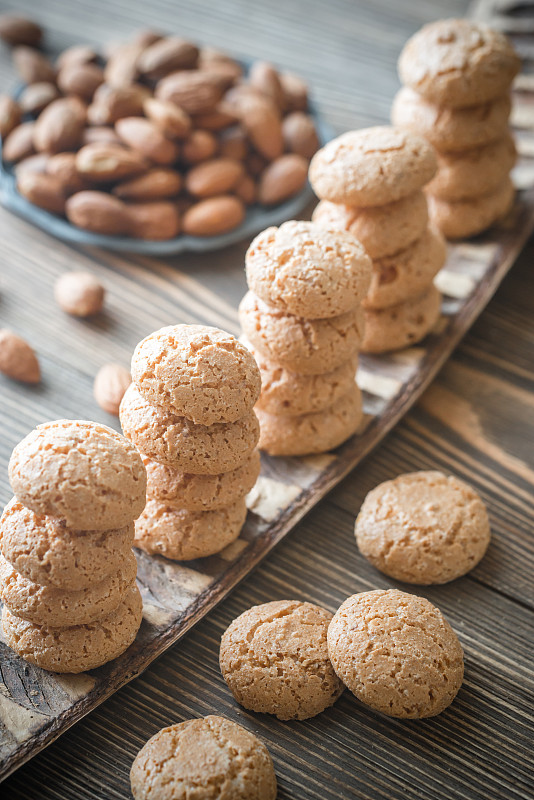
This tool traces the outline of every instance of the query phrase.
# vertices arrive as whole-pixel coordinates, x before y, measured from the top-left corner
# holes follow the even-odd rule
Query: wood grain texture
[[[527,254],[420,404],[373,455],[321,504],[238,591],[147,671],[2,785],[0,795],[12,798],[128,798],[128,770],[135,751],[162,725],[202,713],[224,713],[260,734],[272,751],[281,786],[280,797],[445,798],[529,797],[533,787],[527,768],[533,685],[528,643],[532,637],[532,547],[530,543],[532,480],[530,395],[534,346],[532,319],[532,276]],[[352,530],[355,513],[369,487],[404,470],[428,467],[451,469],[476,485],[489,503],[494,535],[491,551],[474,574],[448,587],[420,591],[441,606],[459,633],[467,653],[467,680],[456,703],[441,717],[421,723],[403,723],[376,717],[346,693],[333,709],[306,723],[283,724],[265,716],[249,715],[233,703],[217,671],[218,637],[232,618],[251,604],[286,596],[303,597],[333,609],[352,591],[394,584],[371,569],[356,551]],[[143,333],[179,319],[208,319],[230,330],[236,330],[235,303],[244,290],[242,266],[246,242],[211,259],[193,256],[167,263],[77,251],[32,233],[30,245],[22,222],[4,216],[0,312],[29,334],[39,328],[38,347],[44,353],[45,385],[37,391],[7,392],[0,386],[3,419],[0,455],[5,464],[14,443],[39,420],[65,415],[105,419],[90,397],[93,376],[103,360],[123,360]],[[180,26],[184,33],[247,55],[257,52],[309,76],[322,107],[340,129],[385,120],[396,84],[394,61],[405,38],[426,19],[463,12],[463,3],[364,3],[336,2],[326,8],[315,3],[226,3],[216,7],[205,2],[180,3]],[[45,0],[41,16],[57,26],[57,47],[83,34],[98,40],[102,30],[130,31],[143,23],[176,29],[176,5],[156,2],[150,20],[141,4],[117,2],[109,10],[97,2],[90,8]],[[104,318],[89,324],[60,317],[52,304],[43,302],[55,275],[75,262],[111,281],[109,310]],[[59,700],[28,671],[19,685],[8,687],[26,702],[28,714],[53,709],[87,687],[67,680]],[[4,59],[0,80],[10,75]]]

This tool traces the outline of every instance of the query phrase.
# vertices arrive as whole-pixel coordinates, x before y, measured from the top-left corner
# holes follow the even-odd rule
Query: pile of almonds
[[[279,74],[268,62],[254,62],[245,80],[241,64],[211,48],[200,48],[182,38],[143,31],[130,42],[109,47],[105,60],[87,45],[68,47],[53,64],[38,48],[43,35],[38,26],[31,21],[5,15],[0,18],[0,37],[13,47],[13,61],[26,86],[17,101],[6,95],[0,96],[0,126],[4,163],[14,164],[18,191],[34,204],[58,215],[65,215],[72,224],[98,234],[125,235],[145,239],[171,239],[181,232],[195,236],[219,235],[240,225],[250,204],[276,205],[299,192],[306,182],[309,159],[320,146],[314,124],[308,112],[307,87],[295,74]]]

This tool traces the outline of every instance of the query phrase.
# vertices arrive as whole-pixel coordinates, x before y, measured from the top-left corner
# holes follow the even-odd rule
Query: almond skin
[[[91,126],[84,129],[82,136],[82,146],[89,144],[101,143],[108,144],[122,145],[121,141],[113,128],[102,125],[97,126]]]
[[[66,195],[62,182],[55,176],[42,173],[31,172],[27,172],[17,176],[17,191],[33,204],[53,213],[63,215],[65,208],[65,203]]]
[[[237,122],[237,117],[230,105],[221,101],[210,111],[194,116],[193,121],[195,127],[206,130],[217,132],[229,127]]]
[[[182,185],[182,178],[180,174],[174,170],[162,168],[153,168],[142,175],[119,184],[113,188],[113,194],[125,201],[144,201],[157,200],[175,196],[180,192]]]
[[[223,132],[220,137],[219,151],[221,156],[238,160],[244,160],[247,156],[249,152],[249,146],[246,134],[242,128],[237,126]]]
[[[193,236],[213,236],[222,234],[235,228],[241,224],[245,215],[245,209],[243,203],[236,197],[224,195],[207,199],[193,205],[185,212],[183,220],[183,232]]]
[[[115,49],[108,59],[104,72],[105,82],[110,85],[116,87],[121,87],[128,86],[136,82],[139,76],[139,72],[137,66],[138,59],[142,52],[146,49],[144,44],[137,42],[122,45]]]
[[[81,44],[71,46],[62,51],[57,60],[56,65],[57,69],[60,70],[68,66],[74,66],[96,62],[98,58],[98,55],[94,49],[88,45]]]
[[[137,84],[121,87],[114,87],[103,82],[96,90],[93,97],[93,101],[87,113],[89,123],[93,125],[109,125],[124,117],[139,116],[143,115],[143,104],[150,94],[147,88]]]
[[[290,73],[284,73],[280,75],[280,81],[285,95],[286,109],[290,111],[306,111],[308,107],[308,88],[306,82],[297,75]]]
[[[45,56],[33,48],[23,45],[15,48],[13,52],[13,60],[15,68],[25,83],[30,84],[37,82],[55,82],[56,73],[54,67]]]
[[[268,160],[273,160],[282,154],[284,148],[280,114],[274,103],[266,98],[244,97],[238,104],[238,112],[243,126],[257,151]]]
[[[310,116],[302,112],[297,111],[289,114],[284,118],[282,125],[283,136],[286,150],[290,152],[298,154],[308,159],[312,157],[319,148],[319,141],[313,120]]]
[[[21,120],[21,109],[18,103],[9,95],[0,95],[0,137],[4,140],[14,128],[20,124]]]
[[[189,164],[195,164],[210,158],[216,154],[218,145],[217,140],[213,134],[207,131],[194,130],[188,138],[183,144],[182,155],[184,161]]]
[[[129,371],[121,365],[113,363],[109,363],[102,366],[95,377],[93,389],[94,398],[100,407],[108,413],[118,417],[120,404],[123,397],[132,380]]]
[[[185,71],[172,73],[158,82],[155,93],[156,98],[165,101],[171,101],[191,115],[203,113],[212,110],[222,97],[223,90],[214,76],[208,73],[196,70],[183,70]]]
[[[38,114],[53,101],[59,97],[59,91],[55,84],[50,82],[39,82],[28,85],[24,90],[20,96],[19,101],[20,106],[23,113]]]
[[[41,377],[39,362],[33,350],[27,342],[13,332],[7,329],[0,329],[0,372],[12,379],[26,383],[35,384],[39,382]]]
[[[35,153],[34,140],[35,122],[25,122],[14,128],[4,141],[2,154],[4,162],[17,162],[30,156]]]
[[[273,102],[280,110],[284,110],[286,102],[285,95],[278,73],[271,63],[263,61],[255,61],[249,70],[248,80],[251,85],[257,88]]]
[[[18,16],[7,14],[0,15],[0,38],[12,46],[21,45],[27,45],[31,47],[38,47],[41,42],[43,35],[42,29],[38,24],[31,20]]]
[[[243,163],[232,159],[218,158],[206,161],[192,168],[186,176],[186,188],[189,193],[200,198],[210,197],[230,192],[244,174]]]
[[[234,188],[234,193],[247,205],[251,205],[255,203],[257,198],[257,190],[256,183],[250,175],[244,174],[242,178],[238,182]]]
[[[167,37],[159,40],[147,47],[140,56],[137,63],[140,73],[147,78],[156,80],[163,77],[176,70],[195,68],[198,58],[199,50],[194,44],[178,37]]]
[[[192,121],[189,115],[175,104],[168,101],[163,101],[152,98],[147,98],[144,103],[144,112],[147,118],[151,120],[159,129],[164,135],[170,138],[185,139],[189,135],[192,125]]]
[[[60,181],[66,194],[70,194],[87,188],[87,184],[80,175],[76,168],[76,153],[60,153],[50,157],[47,162],[46,171],[49,175],[54,176]]]
[[[80,149],[76,155],[76,168],[81,176],[89,180],[101,183],[112,182],[131,177],[145,171],[148,165],[145,159],[139,154],[120,145],[96,142],[92,144],[86,145]]]
[[[131,148],[157,164],[166,165],[172,164],[177,160],[179,153],[177,144],[165,137],[157,126],[149,120],[139,117],[126,117],[117,121],[115,125],[116,132],[120,139]]]
[[[104,192],[92,191],[82,191],[74,194],[66,201],[66,215],[70,222],[79,227],[94,233],[109,235],[122,235],[130,233],[130,218],[125,204],[117,198]]]
[[[63,311],[73,316],[84,318],[99,313],[103,307],[105,296],[105,290],[102,284],[91,273],[82,271],[74,271],[65,273],[56,280],[54,288],[54,298]]]
[[[40,115],[35,123],[35,128],[33,137],[35,148],[40,152],[56,153],[74,149],[79,146],[84,126],[84,122],[80,105],[70,98],[59,98],[48,105]]]
[[[130,222],[130,233],[135,238],[150,240],[163,240],[173,238],[180,233],[181,224],[179,212],[175,203],[160,201],[162,202],[132,203],[127,205],[127,211]]]
[[[307,180],[308,166],[307,160],[298,154],[286,154],[275,160],[266,168],[261,177],[259,185],[258,196],[259,201],[266,205],[275,205],[294,195],[303,188]]]
[[[50,159],[49,155],[44,153],[40,153],[29,156],[18,162],[14,171],[17,178],[22,175],[27,173],[40,174],[46,173],[48,163]]]
[[[104,74],[102,69],[94,63],[83,63],[81,64],[71,64],[63,67],[59,72],[57,78],[57,84],[62,93],[69,95],[76,95],[87,101],[91,100],[96,90],[104,81]]]

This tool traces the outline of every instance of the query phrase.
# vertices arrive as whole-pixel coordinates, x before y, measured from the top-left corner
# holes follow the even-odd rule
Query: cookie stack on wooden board
[[[135,582],[137,569],[132,547],[134,535],[133,521],[143,510],[146,494],[146,474],[139,454],[129,442],[109,427],[90,422],[60,420],[39,426],[14,449],[9,466],[10,480],[15,496],[6,508],[0,521],[0,592],[3,600],[2,625],[6,643],[28,662],[55,672],[76,673],[100,666],[124,652],[135,638],[142,620],[142,600]]]
[[[423,188],[436,173],[436,159],[432,146],[424,139],[396,128],[384,126],[349,132],[330,142],[315,155],[310,166],[310,182],[321,201],[315,210],[313,220],[319,225],[347,231],[360,241],[374,261],[370,290],[363,302],[365,314],[365,333],[361,352],[378,353],[398,349],[420,341],[431,329],[439,317],[441,298],[432,281],[445,262],[446,250],[443,238],[437,229],[428,223],[428,210]]]
[[[238,537],[247,513],[245,497],[257,480],[260,468],[259,455],[255,449],[259,435],[259,425],[253,407],[259,395],[261,381],[258,368],[250,352],[230,334],[212,327],[185,324],[163,328],[142,340],[134,352],[131,369],[133,382],[126,392],[120,407],[120,419],[125,434],[143,454],[148,473],[147,506],[136,523],[135,544],[146,552],[177,560],[189,560],[216,554]]]
[[[508,125],[510,110],[510,86],[520,67],[520,60],[507,38],[483,24],[461,19],[447,19],[426,25],[406,43],[399,60],[399,74],[404,86],[393,101],[392,118],[394,124],[425,136],[438,151],[438,172],[427,188],[431,218],[447,238],[455,239],[475,235],[485,230],[507,213],[513,204],[514,188],[509,174],[515,163],[516,150]]]
[[[244,335],[259,365],[262,378],[262,391],[256,407],[261,427],[260,448],[273,455],[303,455],[327,451],[339,445],[355,433],[362,419],[361,393],[355,382],[357,358],[363,335],[363,317],[361,302],[368,290],[371,273],[371,262],[363,247],[348,233],[323,229],[313,223],[290,221],[277,228],[268,228],[253,241],[246,255],[247,278],[250,289],[240,304],[239,315]]]

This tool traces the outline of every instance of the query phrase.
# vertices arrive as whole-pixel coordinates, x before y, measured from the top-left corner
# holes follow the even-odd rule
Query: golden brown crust
[[[440,316],[441,304],[441,293],[432,285],[412,300],[383,309],[365,309],[365,337],[360,351],[368,353],[380,353],[400,349],[415,344],[423,339],[433,328]]]

